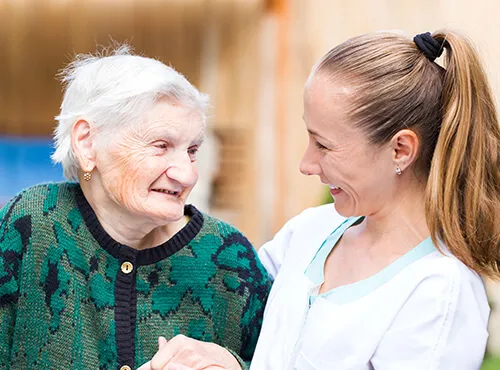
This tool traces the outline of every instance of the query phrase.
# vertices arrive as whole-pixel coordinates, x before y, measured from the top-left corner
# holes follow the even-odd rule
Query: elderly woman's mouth
[[[170,195],[177,197],[179,196],[181,192],[179,191],[172,191],[165,189],[152,189],[152,191],[165,194]]]

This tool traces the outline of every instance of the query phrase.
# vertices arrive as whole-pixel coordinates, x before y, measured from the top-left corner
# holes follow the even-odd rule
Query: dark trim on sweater
[[[155,247],[142,250],[137,250],[116,241],[105,231],[99,222],[95,213],[85,197],[79,185],[75,192],[77,205],[88,228],[93,236],[100,246],[117,259],[124,258],[135,258],[137,266],[153,264],[158,262],[174,254],[192,241],[202,228],[204,220],[202,213],[192,205],[185,205],[184,214],[190,218],[189,222],[178,232],[174,236],[164,243]]]
[[[118,271],[115,283],[115,327],[116,331],[115,335],[117,348],[118,367],[127,365],[134,370],[135,356],[135,321],[137,309],[136,305],[137,301],[136,282],[136,268],[130,274],[126,274],[119,270]],[[126,260],[135,266],[134,261]],[[121,259],[120,264],[126,261]]]

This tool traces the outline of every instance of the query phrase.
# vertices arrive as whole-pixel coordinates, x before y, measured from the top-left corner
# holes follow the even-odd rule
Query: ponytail
[[[446,50],[444,84],[442,93],[443,105],[441,128],[431,164],[426,193],[426,219],[433,241],[438,246],[443,244],[457,257],[469,267],[486,276],[500,279],[500,128],[490,88],[476,52],[468,40],[454,33],[448,32],[438,32],[432,36],[443,44]]]

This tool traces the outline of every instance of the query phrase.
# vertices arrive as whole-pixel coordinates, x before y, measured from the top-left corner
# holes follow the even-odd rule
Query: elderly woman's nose
[[[166,171],[167,176],[171,179],[176,181],[180,183],[186,187],[191,186],[195,184],[198,178],[197,172],[195,166],[189,161],[180,161],[168,167]]]

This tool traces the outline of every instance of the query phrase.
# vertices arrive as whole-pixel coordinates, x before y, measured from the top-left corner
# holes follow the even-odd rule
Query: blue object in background
[[[51,138],[0,137],[0,206],[4,204],[16,194],[23,189],[36,184],[53,181],[60,181],[64,179],[61,165],[54,165],[51,161],[50,156],[54,150]]]

